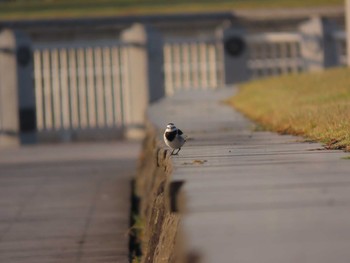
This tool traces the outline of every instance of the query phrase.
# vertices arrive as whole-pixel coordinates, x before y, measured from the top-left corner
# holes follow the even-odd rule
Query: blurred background
[[[9,74],[2,71],[0,78],[5,88],[7,81],[17,82],[20,101],[19,124],[11,123],[9,114],[1,114],[0,121],[3,136],[11,136],[21,129],[22,141],[67,141],[122,138],[131,129],[142,130],[142,116],[148,103],[182,89],[213,89],[262,77],[301,72],[346,64],[346,53],[344,3],[340,0],[330,0],[285,1],[269,0],[229,1],[225,0],[215,1],[108,0],[99,1],[37,0],[2,0],[0,4],[0,29],[21,32],[22,36],[16,35],[17,61],[26,62],[13,80],[8,80]],[[134,66],[135,56],[140,57],[134,47],[139,44],[147,48],[142,51],[149,60],[145,62],[152,72],[137,84],[135,79],[142,79]],[[128,36],[127,32],[136,22],[146,27],[149,34],[143,39]],[[14,112],[14,104],[7,106],[3,103],[3,111]],[[2,67],[9,71],[9,62],[3,58]],[[25,133],[36,133],[32,139],[23,139]],[[4,33],[3,51],[12,48],[5,43],[7,38]],[[142,88],[139,83],[147,83]],[[144,62],[135,62],[140,65]]]

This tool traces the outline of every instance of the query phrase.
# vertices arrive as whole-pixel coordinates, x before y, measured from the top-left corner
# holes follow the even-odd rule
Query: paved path
[[[128,239],[127,235],[129,211],[130,180],[135,171],[135,162],[139,147],[137,143],[121,142],[114,143],[100,143],[57,145],[36,146],[13,149],[0,149],[0,262],[9,263],[51,263],[80,262],[84,263],[93,262],[128,262]]]
[[[150,112],[151,120],[163,129],[168,122],[173,122],[191,137],[179,155],[173,157],[174,167],[173,180],[185,180],[183,189],[187,199],[187,213],[183,216],[182,223],[187,240],[187,247],[201,256],[201,262],[210,263],[216,262],[225,263],[310,263],[349,262],[350,256],[350,161],[341,158],[350,155],[339,151],[331,151],[323,150],[321,145],[313,143],[302,143],[300,138],[289,136],[283,136],[267,132],[254,132],[252,124],[230,108],[219,103],[220,99],[233,95],[232,89],[200,93],[192,92],[178,94],[151,107]]]

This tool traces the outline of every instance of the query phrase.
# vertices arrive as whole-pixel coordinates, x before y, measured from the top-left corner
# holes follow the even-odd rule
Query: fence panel
[[[37,126],[38,132],[47,131],[98,129],[123,128],[128,115],[126,105],[128,76],[126,73],[127,69],[127,59],[121,59],[127,55],[128,45],[112,41],[66,43],[35,44],[34,49],[34,76],[37,112]]]
[[[261,34],[248,35],[246,39],[249,51],[248,67],[252,74],[252,78],[256,78],[277,75],[283,74],[285,73],[300,72],[304,70],[302,57],[300,51],[300,37],[298,33],[263,33]]]
[[[220,78],[221,74],[219,64],[221,63],[219,60],[219,54],[218,43],[215,38],[202,39],[198,38],[178,38],[174,39],[168,39],[164,41],[164,70],[166,95],[172,95],[175,91],[183,89],[199,89],[216,88],[220,86],[221,82]]]

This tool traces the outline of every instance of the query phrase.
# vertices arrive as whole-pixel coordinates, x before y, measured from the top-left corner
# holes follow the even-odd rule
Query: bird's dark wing
[[[178,131],[178,135],[182,135],[183,133],[179,128]]]

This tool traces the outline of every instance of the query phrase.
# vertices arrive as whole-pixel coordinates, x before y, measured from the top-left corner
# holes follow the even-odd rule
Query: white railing
[[[183,89],[199,89],[216,88],[221,86],[221,73],[222,75],[221,62],[219,57],[218,42],[214,39],[184,38],[178,38],[176,39],[169,40],[164,41],[164,64],[165,86],[167,95],[173,94],[176,90]]]
[[[173,94],[176,90],[185,89],[198,89],[215,88],[223,86],[223,56],[219,54],[222,52],[220,40],[213,37],[204,39],[196,38],[179,38],[165,41],[164,48],[164,67],[166,94]],[[252,78],[256,78],[295,72],[300,72],[304,70],[303,60],[300,53],[300,35],[297,33],[265,33],[259,34],[246,35],[246,39],[249,57],[247,62]]]
[[[34,73],[37,119],[37,130],[40,131],[90,129],[117,128],[122,127],[128,119],[129,110],[127,102],[128,98],[127,85],[128,81],[127,66],[127,46],[115,41],[98,41],[100,42],[75,43],[35,44],[34,49]]]
[[[300,35],[297,33],[265,33],[261,34],[248,35],[246,39],[248,47],[249,56],[248,63],[248,69],[250,70],[252,78],[256,78],[295,72],[300,72],[304,70],[303,65],[303,60],[300,51]]]
[[[70,43],[38,44],[34,46],[34,63],[37,122],[38,131],[89,129],[115,128],[122,127],[128,122],[131,114],[129,88],[129,79],[128,52],[130,44],[121,43],[114,40],[89,43]],[[202,89],[222,87],[224,82],[222,44],[220,40],[213,37],[204,39],[191,37],[187,38],[165,39],[163,48],[166,96],[182,89]],[[254,78],[304,71],[304,63],[301,53],[301,37],[299,33],[265,33],[245,35],[248,51],[248,58],[247,65],[253,79]],[[340,64],[345,65],[346,61],[345,33],[340,31],[332,34],[336,41]]]

